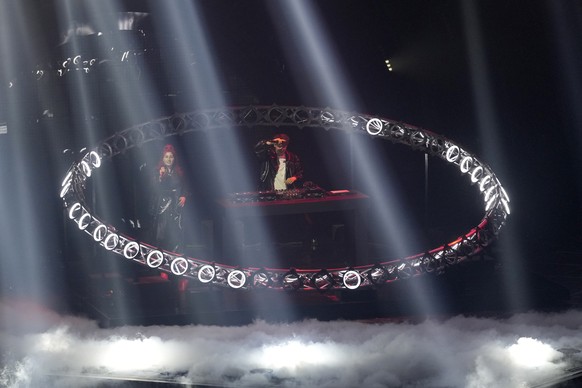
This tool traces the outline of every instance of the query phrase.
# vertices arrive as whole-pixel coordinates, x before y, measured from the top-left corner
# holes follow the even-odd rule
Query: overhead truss
[[[262,106],[227,107],[199,110],[167,116],[125,129],[102,141],[71,166],[62,182],[60,195],[67,210],[68,217],[84,232],[90,235],[101,247],[131,261],[206,284],[211,284],[239,289],[263,288],[297,290],[355,289],[375,286],[436,271],[461,262],[485,249],[496,239],[510,212],[509,197],[491,168],[461,146],[442,136],[411,125],[375,116],[326,108],[272,105]],[[361,135],[375,137],[402,144],[448,162],[466,176],[470,184],[476,187],[483,196],[484,216],[477,225],[454,240],[437,247],[415,255],[385,262],[345,268],[296,269],[244,268],[221,264],[219,258],[213,262],[182,256],[136,240],[132,237],[119,233],[116,228],[95,216],[85,200],[86,182],[103,162],[129,150],[160,139],[196,131],[208,131],[228,127],[254,127],[259,126],[275,127],[280,126],[300,128],[306,127],[353,132]]]

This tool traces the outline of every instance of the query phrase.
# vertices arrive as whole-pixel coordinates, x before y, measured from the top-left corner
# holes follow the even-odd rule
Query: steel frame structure
[[[510,212],[508,195],[490,167],[464,148],[442,136],[408,124],[370,115],[326,108],[272,105],[264,106],[225,107],[174,114],[131,127],[116,133],[85,153],[81,159],[73,163],[62,182],[60,194],[69,218],[84,232],[90,235],[103,248],[133,262],[192,279],[202,284],[211,284],[239,289],[264,288],[287,290],[310,290],[353,289],[378,286],[390,282],[440,270],[463,261],[490,246],[497,237]],[[352,132],[401,144],[442,159],[456,167],[482,193],[485,211],[479,224],[454,240],[437,247],[415,255],[391,261],[354,267],[309,269],[242,268],[178,255],[139,241],[130,236],[119,233],[115,227],[93,215],[85,199],[86,182],[102,163],[130,149],[152,141],[196,131],[208,131],[226,127],[253,127],[258,126],[310,127]]]

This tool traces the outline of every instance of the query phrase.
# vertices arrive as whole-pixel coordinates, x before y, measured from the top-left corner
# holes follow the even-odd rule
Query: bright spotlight
[[[387,59],[386,58],[385,63],[387,67],[388,71],[393,71],[393,69],[391,63],[389,59]]]

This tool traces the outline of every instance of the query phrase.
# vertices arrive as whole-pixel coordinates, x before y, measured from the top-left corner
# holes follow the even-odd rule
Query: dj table
[[[367,232],[366,217],[369,197],[356,191],[338,190],[339,191],[318,192],[292,191],[260,193],[245,193],[217,200],[218,213],[215,220],[216,224],[214,245],[215,249],[215,255],[220,258],[236,258],[240,250],[240,246],[244,244],[244,230],[249,223],[257,222],[260,217],[281,217],[279,222],[285,222],[285,216],[298,216],[320,213],[341,212],[347,221],[346,229],[349,231],[346,237],[350,253],[349,264],[365,263],[367,256]]]

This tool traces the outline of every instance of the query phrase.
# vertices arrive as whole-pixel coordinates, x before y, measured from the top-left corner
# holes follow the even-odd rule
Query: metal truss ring
[[[478,253],[493,243],[510,214],[509,197],[491,168],[475,155],[447,138],[418,127],[376,116],[327,108],[295,106],[251,106],[204,109],[163,117],[125,129],[100,142],[70,167],[59,189],[70,219],[84,232],[106,249],[141,265],[154,266],[160,270],[190,278],[202,284],[211,284],[238,289],[267,288],[286,290],[314,290],[353,289],[379,286],[383,284],[441,270],[446,267],[457,264]],[[103,162],[135,147],[170,136],[199,131],[207,131],[227,127],[253,127],[257,126],[286,126],[300,128],[310,127],[353,132],[360,135],[375,137],[401,144],[441,159],[456,167],[483,196],[484,215],[479,224],[453,241],[419,254],[387,262],[370,264],[353,268],[325,269],[292,269],[236,268],[216,262],[209,262],[164,251],[121,234],[111,234],[108,244],[104,244],[103,231],[116,229],[93,216],[84,199],[85,182]]]

